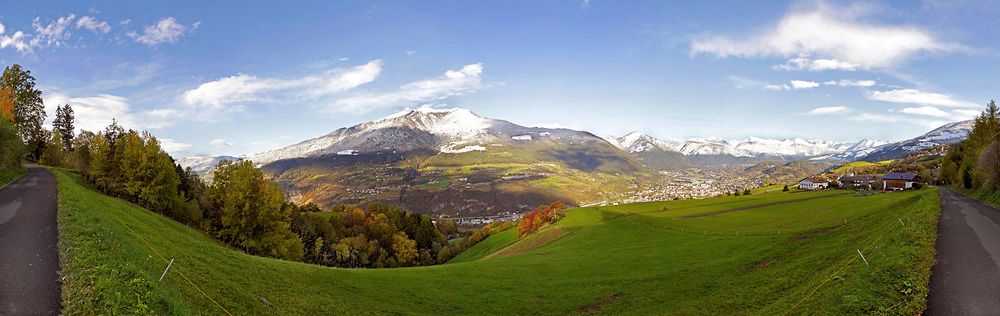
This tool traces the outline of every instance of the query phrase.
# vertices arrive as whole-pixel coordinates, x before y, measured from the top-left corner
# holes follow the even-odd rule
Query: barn
[[[888,173],[882,176],[883,186],[884,190],[888,191],[893,190],[904,190],[913,188],[914,183],[919,181],[921,179],[918,175],[910,173],[901,173],[891,172],[893,173]]]

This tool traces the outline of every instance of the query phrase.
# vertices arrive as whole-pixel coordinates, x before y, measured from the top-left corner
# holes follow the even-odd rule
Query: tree
[[[69,104],[66,104],[62,106],[57,106],[56,116],[53,122],[53,133],[60,133],[64,144],[64,152],[71,152],[73,148],[73,141],[75,136],[74,127],[74,114],[73,110]]]
[[[393,234],[392,249],[395,260],[400,266],[407,266],[411,265],[418,254],[417,243],[414,241],[401,234]]]
[[[19,167],[23,148],[23,143],[17,132],[16,127],[7,117],[0,116],[0,169],[7,169]]]
[[[302,240],[290,231],[290,212],[283,206],[285,197],[277,185],[266,178],[263,173],[248,160],[243,160],[236,162],[225,161],[216,166],[212,185],[206,189],[206,198],[209,208],[216,210],[218,217],[213,219],[218,230],[213,233],[221,239],[249,253],[293,260],[300,260],[303,254]],[[293,248],[298,248],[297,254]]]
[[[15,64],[6,68],[0,76],[0,89],[10,89],[14,100],[13,121],[23,142],[27,145],[30,153],[34,159],[39,159],[44,148],[45,137],[43,125],[46,115],[40,90],[35,88],[35,79],[28,70],[22,69],[21,65]]]
[[[39,161],[40,163],[45,165],[59,167],[63,165],[64,156],[63,151],[63,142],[60,133],[53,132],[50,139],[47,143]]]
[[[750,189],[745,189],[744,188],[743,195],[748,196],[752,194],[750,193],[752,193]]]
[[[782,190],[784,192],[789,192],[790,190],[788,185],[787,184],[785,185],[784,186]]]

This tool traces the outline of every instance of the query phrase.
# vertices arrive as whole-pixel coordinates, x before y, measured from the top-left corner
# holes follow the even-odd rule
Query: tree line
[[[985,110],[974,120],[973,128],[967,139],[951,146],[941,163],[941,170],[938,176],[938,181],[945,184],[958,185],[968,189],[995,191],[1000,190],[1000,113],[995,102],[991,100],[987,105]]]
[[[0,168],[19,167],[22,159],[75,170],[105,194],[123,199],[201,230],[219,240],[248,254],[341,267],[365,267],[372,268],[429,265],[443,263],[497,231],[508,228],[514,224],[488,226],[472,233],[470,237],[449,239],[460,235],[455,223],[447,220],[435,221],[429,216],[390,205],[374,203],[364,206],[341,206],[333,210],[321,210],[315,204],[297,205],[287,200],[278,186],[249,160],[223,161],[213,171],[213,179],[209,184],[190,168],[184,169],[164,150],[156,137],[145,131],[127,130],[114,121],[101,132],[83,131],[76,135],[74,111],[69,104],[57,106],[51,130],[44,129],[45,113],[40,91],[35,86],[35,79],[28,70],[14,64],[4,70],[0,85]]]

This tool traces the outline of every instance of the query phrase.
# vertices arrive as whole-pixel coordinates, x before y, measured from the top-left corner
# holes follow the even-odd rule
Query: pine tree
[[[69,153],[73,148],[73,140],[75,136],[74,127],[74,114],[73,110],[69,104],[61,106],[57,106],[56,116],[53,122],[53,132],[60,133],[64,144],[64,150]]]
[[[31,153],[33,158],[38,159],[41,155],[46,139],[43,126],[46,115],[44,109],[43,100],[41,96],[42,92],[35,88],[35,79],[28,70],[22,69],[21,65],[15,64],[6,68],[0,78],[0,89],[6,88],[12,91],[14,103],[13,120],[19,134]]]

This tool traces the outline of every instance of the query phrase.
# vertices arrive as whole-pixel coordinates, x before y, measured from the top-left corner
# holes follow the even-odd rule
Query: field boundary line
[[[192,286],[200,293],[207,298],[228,315],[232,316],[233,314],[223,307],[217,301],[212,298],[193,282],[177,268],[175,266],[174,271],[178,274],[187,282]],[[143,238],[126,224],[119,219],[115,218],[119,223],[137,237],[144,245],[155,253],[159,257],[164,261],[168,261],[165,257],[154,248]]]
[[[835,276],[852,263],[857,260],[858,256],[852,254],[850,260],[840,268],[832,274],[826,278],[816,287],[811,291],[797,303],[783,313],[782,315],[787,315],[794,310],[806,300],[810,298],[816,292],[835,277]],[[878,237],[871,242],[863,248],[867,250],[867,249],[871,247],[883,239],[887,234],[883,234]],[[885,232],[891,232],[897,225],[894,221],[893,224]],[[924,196],[920,196],[921,203],[925,198]],[[859,252],[860,255],[860,249]]]

